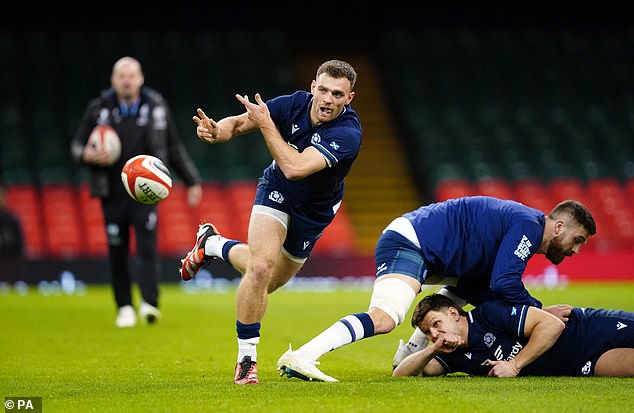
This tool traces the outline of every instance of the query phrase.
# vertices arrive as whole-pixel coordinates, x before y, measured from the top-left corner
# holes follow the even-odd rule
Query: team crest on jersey
[[[280,204],[283,203],[284,199],[284,196],[280,193],[277,191],[273,191],[269,194],[268,198],[272,201]]]
[[[590,374],[592,365],[591,361],[589,361],[582,367],[581,371],[582,375],[587,376]]]
[[[493,334],[489,332],[484,335],[483,340],[486,346],[490,348],[493,344],[495,342],[496,338]]]
[[[321,142],[321,138],[319,134],[318,133],[314,133],[311,138],[311,142],[312,144],[316,144]]]
[[[532,244],[525,234],[523,235],[515,251],[514,250],[514,255],[515,255],[521,259],[522,261],[526,261],[526,260],[530,254],[530,248]]]

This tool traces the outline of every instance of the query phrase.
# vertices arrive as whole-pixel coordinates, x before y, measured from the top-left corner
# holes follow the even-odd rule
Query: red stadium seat
[[[257,182],[248,180],[249,181],[235,181],[231,182],[226,186],[225,191],[226,197],[231,206],[231,216],[234,223],[235,236],[233,238],[246,241],[248,233],[248,224],[253,203],[255,197]],[[223,230],[223,236],[225,231]]]
[[[240,232],[235,223],[235,209],[232,203],[232,199],[225,190],[225,186],[215,182],[207,182],[202,185],[203,189],[203,194],[202,201],[198,209],[197,215],[198,219],[193,228],[192,241],[193,246],[193,236],[199,224],[208,222],[214,224],[223,235],[229,238],[246,241],[246,235]]]
[[[342,206],[333,221],[324,231],[323,235],[317,242],[313,251],[314,255],[325,254],[330,255],[345,256],[353,253],[355,249],[355,236],[350,217],[344,204]]]
[[[90,256],[99,257],[107,256],[108,252],[107,236],[106,235],[102,208],[100,199],[95,197],[90,196],[88,184],[81,184],[77,190],[79,200],[78,205],[80,221],[82,226],[82,231],[84,235],[84,242],[83,253]]]
[[[83,250],[82,234],[77,204],[78,203],[73,186],[69,184],[47,184],[42,189],[42,202],[44,222],[44,227],[46,230],[46,243],[49,256],[57,258],[71,259],[80,256]]]
[[[523,204],[539,210],[545,213],[549,213],[554,206],[547,188],[545,184],[540,180],[527,178],[528,179],[522,179],[516,180],[513,184],[513,189],[515,196],[515,200]]]
[[[475,184],[475,194],[478,195],[490,196],[502,199],[514,199],[514,196],[512,187],[506,180],[499,178],[489,178],[478,180]]]
[[[159,252],[164,255],[183,255],[192,248],[197,230],[198,210],[189,206],[187,202],[187,190],[183,183],[178,183],[173,186],[168,198],[158,203],[158,242]]]
[[[435,191],[435,197],[436,201],[443,201],[450,199],[473,195],[475,194],[474,186],[466,179],[455,178],[457,179],[449,179],[443,180],[437,183]]]
[[[601,246],[603,249],[624,248],[630,248],[634,247],[634,237],[632,233],[634,225],[634,214],[629,197],[624,186],[615,178],[602,178],[589,181],[587,185],[587,193],[598,228],[597,240],[602,240]]]
[[[630,178],[625,181],[624,185],[624,189],[627,197],[630,204],[634,204],[634,178]]]
[[[21,223],[25,241],[25,255],[30,258],[40,258],[46,254],[45,234],[43,230],[43,222],[41,214],[39,190],[35,186],[28,184],[10,184],[7,189],[7,200],[9,208],[17,215]]]
[[[574,199],[583,202],[584,196],[584,185],[580,179],[572,177],[568,177],[566,178],[556,178],[552,180],[549,185],[551,197],[551,199],[555,201],[555,204],[568,199]]]

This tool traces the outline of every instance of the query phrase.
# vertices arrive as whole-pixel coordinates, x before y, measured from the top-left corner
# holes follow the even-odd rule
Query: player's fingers
[[[200,137],[210,136],[209,135],[208,129],[203,126],[198,126],[197,129],[197,135]]]
[[[259,93],[256,93],[255,95],[255,99],[256,101],[259,105],[263,105],[264,103]]]
[[[203,119],[208,118],[204,111],[200,108],[197,108],[197,112],[201,119]]]
[[[250,103],[248,96],[249,95],[244,95],[244,96],[237,94],[236,93],[236,98],[243,104],[245,105],[249,103]]]
[[[193,118],[192,118],[195,123],[200,126],[202,124],[202,120],[197,116],[193,116]]]

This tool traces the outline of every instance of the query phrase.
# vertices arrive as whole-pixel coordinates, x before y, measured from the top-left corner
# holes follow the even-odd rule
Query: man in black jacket
[[[105,90],[88,104],[82,121],[73,140],[71,150],[74,160],[90,167],[90,184],[91,196],[100,198],[104,216],[109,248],[109,260],[115,301],[118,308],[118,313],[115,324],[119,327],[132,327],[136,324],[137,318],[131,295],[131,274],[128,266],[130,233],[130,227],[134,227],[137,244],[138,266],[138,279],[142,297],[139,309],[139,316],[151,324],[161,316],[158,306],[159,260],[157,237],[157,206],[138,203],[127,194],[121,180],[121,171],[124,164],[129,158],[141,154],[153,155],[164,161],[168,167],[179,175],[187,186],[187,198],[190,206],[198,206],[202,195],[199,174],[180,139],[169,108],[162,96],[156,91],[144,86],[144,78],[140,62],[132,57],[123,57],[114,63],[111,79],[111,87]],[[111,125],[121,139],[121,155],[117,161],[110,163],[107,152],[86,144],[95,125]]]

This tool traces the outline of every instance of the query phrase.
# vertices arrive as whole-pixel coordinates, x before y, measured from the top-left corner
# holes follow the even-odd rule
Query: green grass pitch
[[[155,326],[140,325],[131,329],[117,329],[114,325],[115,310],[109,286],[89,285],[84,295],[42,296],[32,289],[25,297],[10,291],[0,296],[0,396],[42,397],[44,412],[404,412],[420,411],[513,412],[634,412],[634,378],[530,378],[502,379],[469,377],[463,375],[429,378],[391,378],[391,360],[399,338],[407,339],[411,331],[408,321],[389,334],[375,337],[339,349],[322,357],[320,369],[339,379],[340,383],[313,383],[279,377],[275,363],[291,342],[296,348],[343,316],[366,310],[371,288],[300,292],[287,287],[271,295],[268,310],[262,325],[262,340],[258,348],[259,386],[237,386],[231,383],[236,359],[234,288],[223,293],[185,294],[177,284],[162,285],[162,320]],[[570,284],[566,289],[531,291],[546,304],[567,303],[578,306],[634,310],[634,283],[592,284]]]

